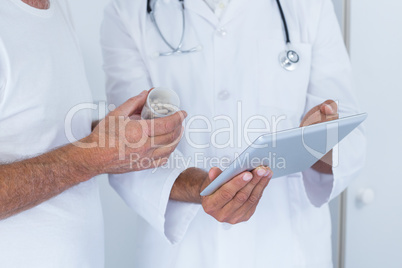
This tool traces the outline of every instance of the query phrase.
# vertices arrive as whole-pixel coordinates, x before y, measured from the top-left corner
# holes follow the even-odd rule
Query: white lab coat
[[[247,222],[231,226],[220,223],[205,213],[199,205],[169,201],[170,190],[177,176],[186,168],[173,159],[180,154],[192,165],[207,169],[217,164],[212,161],[205,165],[200,159],[204,157],[233,158],[247,146],[247,139],[235,131],[234,142],[226,144],[228,133],[213,135],[214,131],[232,126],[224,118],[232,117],[235,130],[246,124],[261,129],[247,138],[251,140],[265,131],[267,121],[270,132],[299,126],[302,117],[309,109],[328,99],[338,100],[341,117],[359,112],[357,102],[352,90],[350,64],[330,0],[296,0],[282,1],[288,24],[293,47],[302,58],[296,71],[290,72],[279,66],[278,56],[285,48],[283,28],[275,0],[232,0],[220,22],[203,0],[185,0],[186,28],[183,49],[202,46],[201,52],[178,56],[156,57],[155,53],[168,51],[146,12],[146,1],[115,0],[106,9],[101,41],[104,55],[108,102],[118,105],[143,90],[156,86],[164,86],[175,90],[180,97],[183,109],[189,113],[187,123],[194,127],[208,129],[202,133],[187,133],[172,157],[168,168],[110,176],[110,183],[139,217],[137,226],[133,226],[138,233],[137,246],[132,249],[138,267],[212,268],[217,267],[298,267],[319,268],[332,267],[331,252],[331,226],[327,202],[343,191],[363,166],[365,141],[361,127],[340,143],[337,165],[333,170],[334,175],[323,175],[311,170],[271,181],[263,196],[253,217]],[[181,14],[176,1],[158,1],[156,15],[161,30],[171,43],[177,44],[181,34]],[[201,115],[210,120],[209,126],[201,120],[191,120],[195,115]],[[260,120],[246,121],[253,115],[261,116]],[[211,135],[219,146],[212,146]],[[273,128],[275,118],[280,122]]]

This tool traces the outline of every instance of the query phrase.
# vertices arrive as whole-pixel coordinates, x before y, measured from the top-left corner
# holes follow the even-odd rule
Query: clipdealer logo
[[[169,161],[164,165],[153,169],[152,173],[155,173],[159,168],[166,169],[175,169],[173,168],[186,169],[195,166],[199,168],[207,170],[213,167],[218,167],[223,170],[233,163],[233,168],[247,168],[251,166],[255,168],[262,165],[271,167],[273,169],[286,169],[286,159],[283,157],[277,156],[277,154],[268,151],[265,157],[262,158],[253,156],[248,153],[242,155],[242,158],[239,158],[240,154],[235,152],[232,157],[227,156],[219,157],[209,156],[204,153],[199,152],[185,157],[179,154],[173,154],[169,157]],[[152,159],[146,158],[142,158],[138,153],[130,154],[130,162],[133,167],[140,167],[143,169],[148,169],[152,167]]]
[[[269,118],[259,114],[254,115],[247,118],[243,118],[243,109],[241,101],[237,102],[237,115],[235,118],[224,115],[219,115],[209,118],[204,115],[190,115],[184,123],[184,134],[183,138],[189,147],[196,149],[206,149],[210,148],[223,149],[240,149],[249,146],[258,146],[252,143],[259,135],[270,133],[274,133],[281,129],[279,125],[287,120],[286,115],[274,116],[274,115]],[[96,143],[87,144],[82,142],[74,136],[74,125],[73,118],[79,113],[97,113],[91,117],[102,119],[110,112],[115,109],[115,105],[109,105],[105,102],[99,102],[98,104],[90,103],[85,103],[79,104],[71,108],[67,114],[65,120],[65,134],[68,141],[77,145],[83,148],[87,148],[111,146],[115,146],[115,144],[109,144],[102,138]],[[114,128],[116,123],[123,123],[120,118],[115,118],[114,124],[109,125],[109,128]],[[136,148],[143,146],[143,143],[135,143]],[[224,125],[224,127],[214,127],[217,125]],[[132,147],[134,144],[125,144]],[[104,128],[99,131],[106,132]],[[154,142],[151,146],[157,146]],[[273,144],[275,147],[275,140]]]
[[[167,168],[195,166],[206,169],[212,166],[216,166],[224,168],[230,165],[233,159],[237,159],[241,152],[249,146],[256,148],[266,148],[267,144],[260,145],[252,143],[260,134],[273,133],[270,145],[272,148],[277,146],[276,132],[289,127],[292,123],[288,121],[286,115],[272,116],[268,118],[260,114],[244,118],[242,102],[238,100],[237,107],[237,116],[233,118],[226,115],[219,115],[209,118],[204,115],[190,115],[184,123],[184,133],[181,144],[186,147],[187,154],[184,156],[173,153],[165,165]],[[74,136],[74,117],[79,113],[86,113],[90,117],[102,119],[110,112],[114,110],[115,106],[102,101],[98,103],[81,103],[71,108],[65,119],[65,135],[70,142],[82,148],[107,147],[117,147],[115,140],[109,137],[109,141],[105,140],[105,136],[100,133],[98,142],[86,143],[82,142]],[[262,164],[279,169],[286,169],[286,159],[272,152],[267,148],[267,155],[262,159],[246,155],[242,163],[233,163],[240,166],[244,166],[248,163],[256,167]],[[144,146],[148,137],[144,137],[131,144],[125,137],[117,137],[120,152],[119,156],[121,160],[125,159],[125,153],[126,147],[137,148]],[[144,169],[151,167],[153,159],[141,158],[140,154],[130,154],[130,162]],[[338,140],[338,124],[327,124],[327,146]],[[305,149],[315,158],[320,159],[324,156],[326,152],[321,152],[310,146],[304,138],[304,127],[303,129],[302,142]],[[108,128],[113,128],[117,125],[124,128],[130,119],[117,117],[110,121]],[[232,157],[216,157],[210,155],[217,150],[226,150],[232,152]],[[334,151],[333,166],[338,165],[338,151],[336,146]],[[104,132],[108,129],[104,126],[99,128],[99,132]],[[151,146],[157,148],[157,144],[151,138]],[[151,127],[155,126],[151,122]]]

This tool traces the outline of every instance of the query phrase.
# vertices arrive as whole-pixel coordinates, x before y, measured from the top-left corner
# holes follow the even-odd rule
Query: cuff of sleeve
[[[311,168],[303,172],[303,180],[306,193],[310,201],[310,203],[316,207],[320,207],[329,202],[331,198],[332,191],[334,187],[335,180],[334,179],[334,175],[330,174],[323,174]]]
[[[174,244],[179,242],[183,238],[188,227],[198,211],[199,205],[188,203],[169,200],[171,190],[175,181],[182,171],[184,171],[187,167],[183,165],[175,166],[170,166],[175,161],[172,155],[167,166],[154,169],[116,175],[109,175],[109,180],[110,184],[122,198],[130,208],[132,208],[137,214],[143,218],[159,233],[167,239],[170,243]]]
[[[366,142],[362,130],[350,134],[350,135],[333,148],[333,175],[327,174],[322,174],[316,171],[311,168],[303,172],[303,180],[307,196],[312,204],[318,208],[327,203],[341,193],[358,175],[364,166],[366,151]]]
[[[159,210],[163,218],[163,234],[171,244],[176,244],[180,242],[184,236],[190,224],[196,215],[200,207],[200,205],[192,203],[182,202],[177,201],[169,199],[171,190],[175,181],[180,174],[186,169],[184,168],[176,168],[171,174],[170,179],[166,181],[162,194],[160,201]]]
[[[333,169],[333,174],[324,174],[317,171],[312,168],[310,168],[303,172],[303,180],[306,193],[310,201],[310,203],[316,207],[320,207],[327,203],[332,199],[333,191],[336,182],[335,178],[337,178],[335,169]],[[333,147],[333,161],[337,161],[338,157],[338,146]],[[333,163],[334,166],[337,166],[337,163]]]
[[[190,224],[197,214],[201,206],[198,204],[189,203],[181,202],[173,200],[169,200],[167,205],[165,217],[165,235],[171,244],[176,244],[180,242],[183,238]]]

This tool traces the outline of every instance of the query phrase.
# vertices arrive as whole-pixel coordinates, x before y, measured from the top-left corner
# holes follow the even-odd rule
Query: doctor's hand
[[[202,205],[205,212],[213,217],[220,222],[224,222],[232,224],[236,224],[241,222],[248,221],[254,213],[265,188],[266,188],[273,174],[269,168],[260,166],[251,172],[244,172],[238,175],[229,181],[212,194],[208,196],[202,197]],[[205,189],[213,180],[219,176],[222,172],[219,168],[212,168],[209,173],[201,189]]]
[[[187,115],[183,110],[167,117],[149,120],[141,120],[140,114],[149,93],[146,90],[139,95],[131,98],[111,112],[97,125],[92,133],[87,137],[81,140],[81,144],[87,145],[91,145],[90,152],[93,160],[96,164],[88,168],[97,168],[96,173],[100,174],[105,173],[122,173],[152,168],[165,164],[169,156],[174,150],[178,144],[182,135],[183,130],[182,123]]]
[[[307,113],[302,120],[300,127],[306,126],[310,125],[324,122],[334,120],[339,118],[337,103],[332,100],[327,100],[321,104],[314,107],[308,112]]]
[[[300,127],[306,126],[310,125],[329,121],[338,119],[339,117],[337,104],[332,100],[327,100],[321,104],[314,107],[305,115],[300,125]],[[327,174],[332,174],[332,149],[311,167],[319,172]]]

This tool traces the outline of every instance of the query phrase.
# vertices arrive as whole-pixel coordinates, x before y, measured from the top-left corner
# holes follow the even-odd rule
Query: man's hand
[[[300,125],[300,127],[306,126],[323,122],[334,120],[339,118],[338,109],[337,104],[332,100],[328,100],[323,103],[312,108],[304,117]],[[317,162],[311,167],[319,172],[327,174],[332,174],[332,150],[329,152]]]
[[[180,140],[183,131],[182,122],[187,116],[186,112],[181,111],[167,117],[149,120],[141,120],[140,113],[146,101],[148,94],[146,90],[139,95],[130,99],[112,112],[103,120],[97,125],[91,135],[81,141],[90,144],[97,144],[94,155],[99,158],[98,164],[93,167],[102,169],[95,173],[121,173],[152,168],[165,164],[169,156],[174,150]]]
[[[265,188],[266,188],[272,176],[272,171],[266,167],[259,167],[251,172],[244,172],[238,175],[222,186],[215,192],[208,196],[202,197],[202,205],[206,213],[212,216],[220,222],[224,222],[232,224],[236,224],[241,222],[248,221],[254,213]],[[212,168],[209,172],[209,174],[202,185],[201,190],[205,189],[213,180],[219,176],[222,172],[219,168]]]

